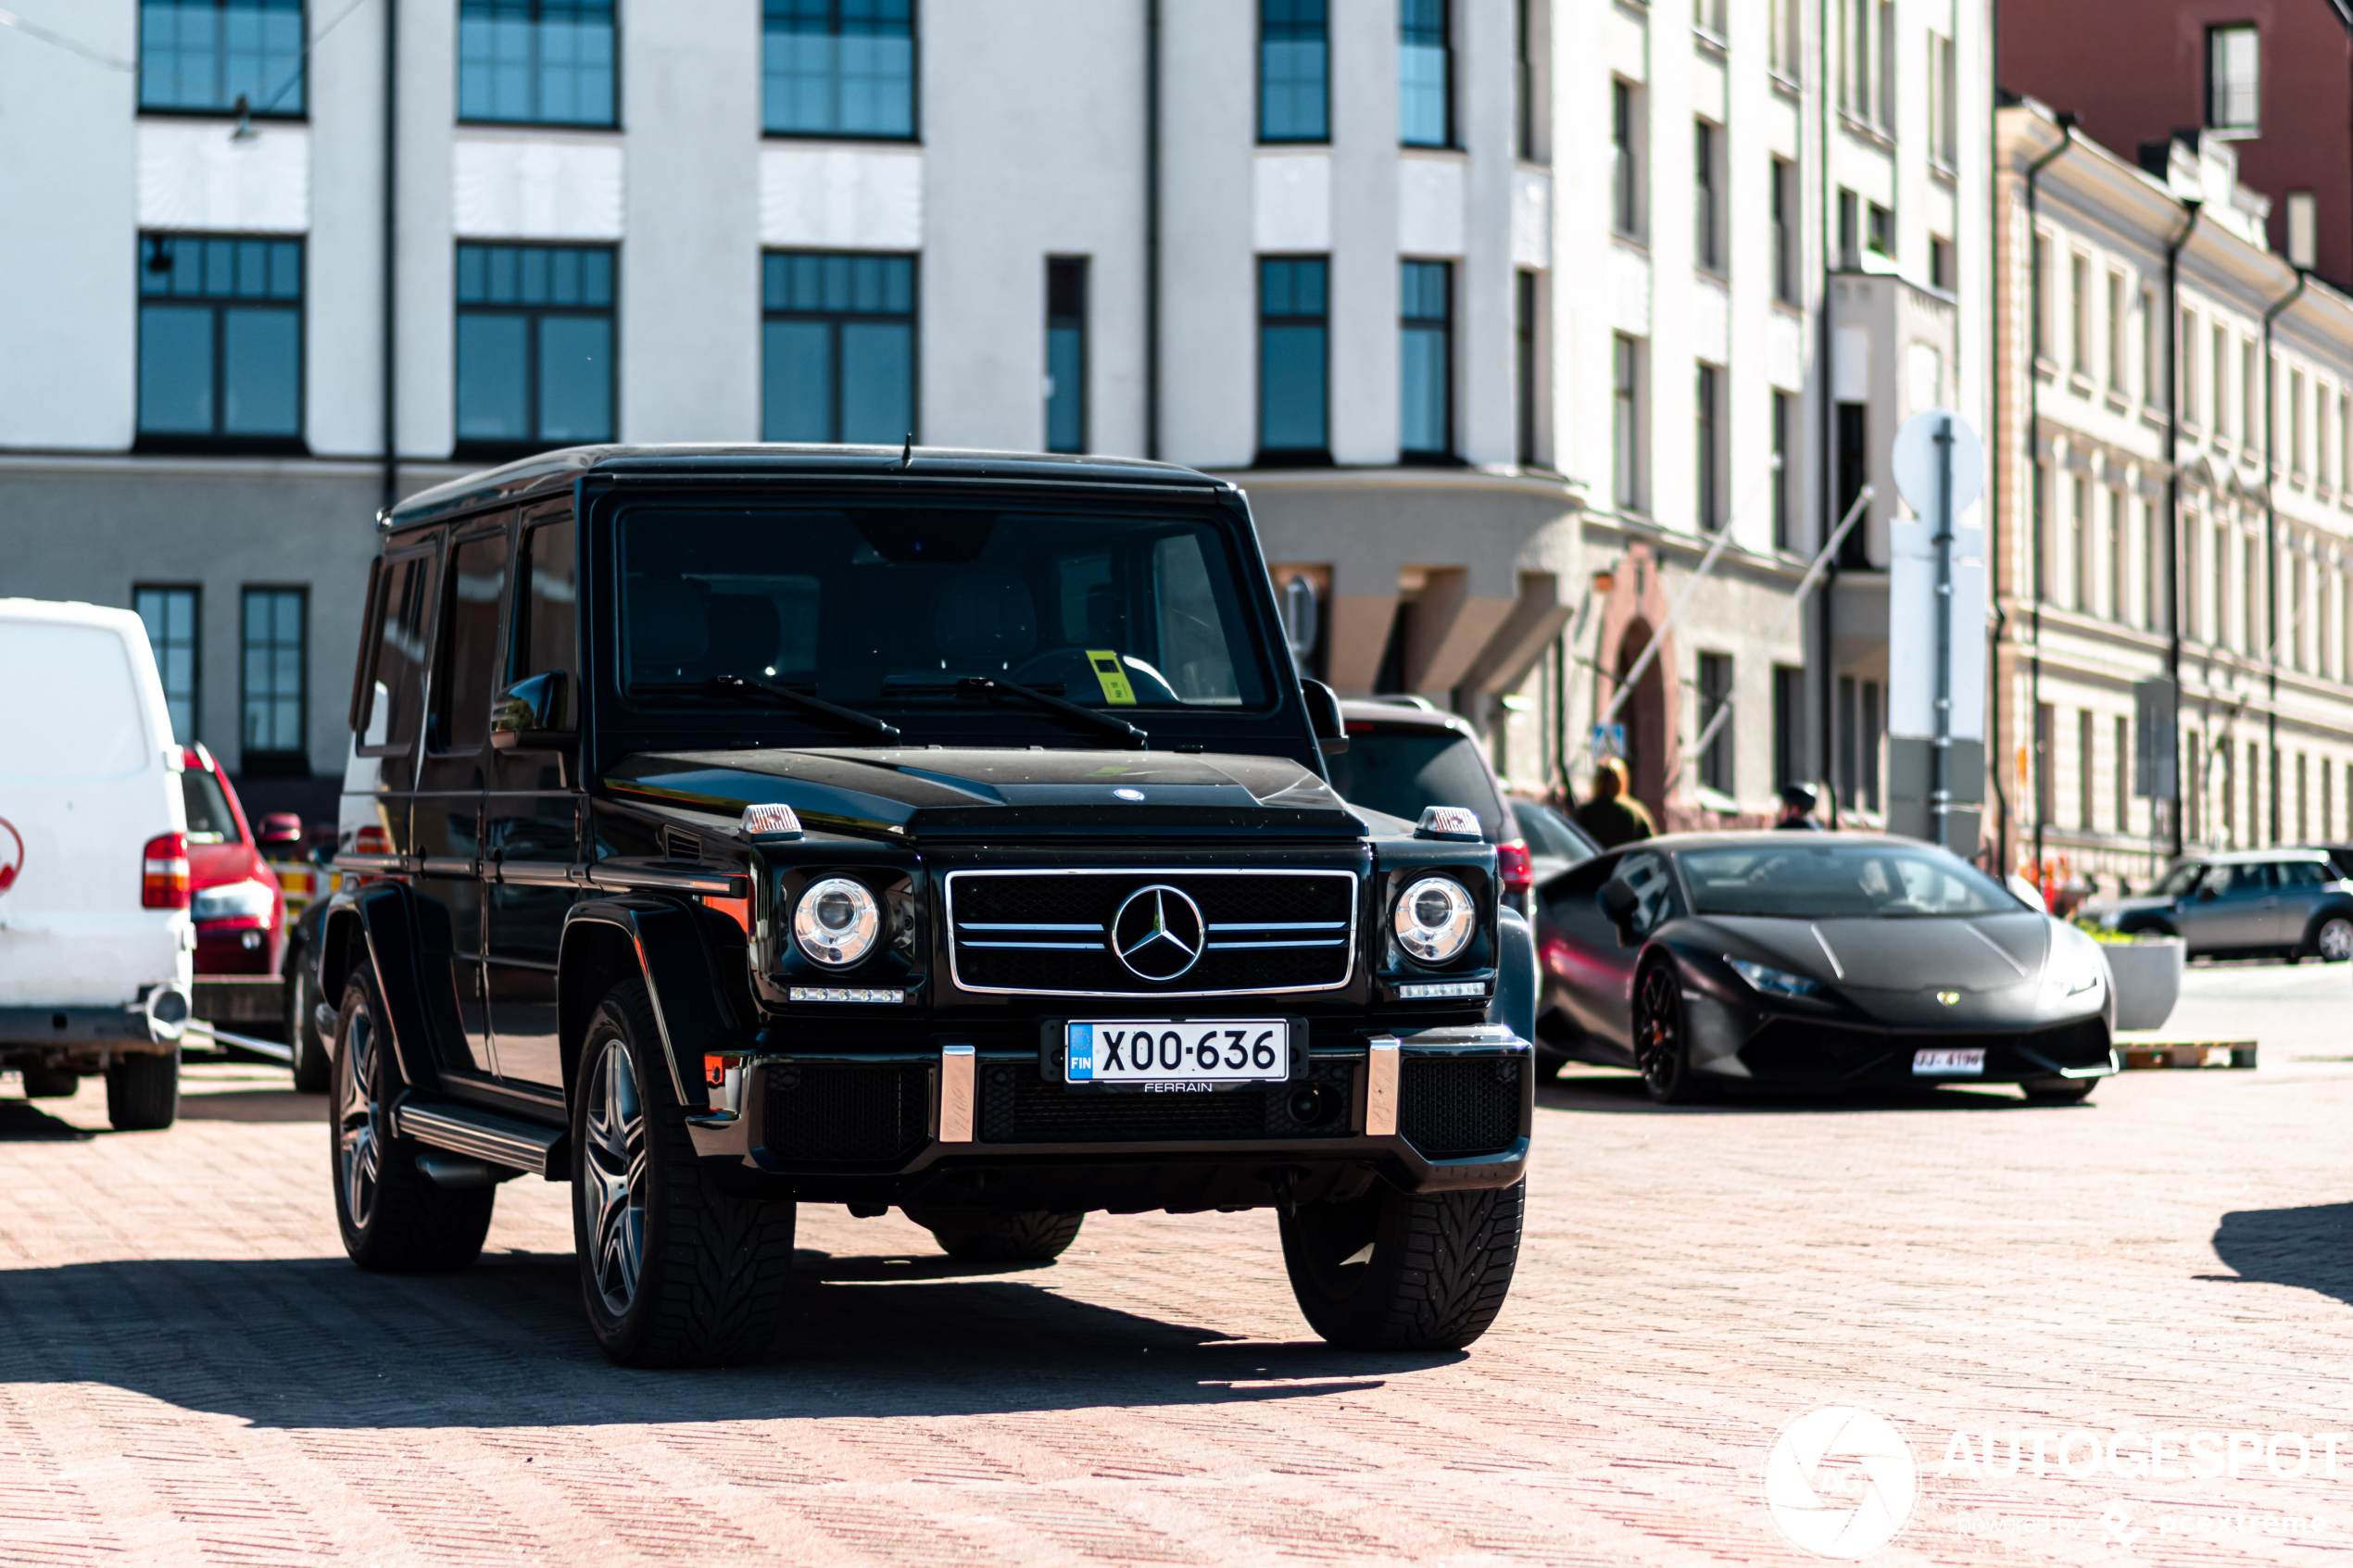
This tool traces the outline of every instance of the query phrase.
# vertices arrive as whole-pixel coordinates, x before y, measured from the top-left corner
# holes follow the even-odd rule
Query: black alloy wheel
[[[1646,965],[1638,979],[1632,1023],[1635,1059],[1651,1099],[1662,1104],[1688,1104],[1701,1098],[1691,1065],[1680,976],[1671,961],[1662,959]]]
[[[377,1025],[383,1011],[372,979],[364,972],[352,977],[345,991],[332,1053],[329,1111],[332,1168],[339,1229],[348,1255],[361,1269],[384,1273],[442,1273],[466,1267],[478,1256],[492,1219],[495,1187],[447,1189],[434,1183],[416,1163],[421,1145],[396,1134],[389,1110],[400,1086],[389,1035]]]

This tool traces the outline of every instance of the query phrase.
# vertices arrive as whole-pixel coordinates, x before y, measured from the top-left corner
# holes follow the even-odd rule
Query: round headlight
[[[1444,963],[1462,952],[1473,930],[1476,913],[1472,899],[1462,884],[1449,877],[1430,876],[1411,884],[1395,906],[1391,923],[1397,940],[1409,955],[1425,963]]]
[[[803,892],[793,915],[793,931],[797,945],[812,960],[833,968],[855,964],[871,951],[879,930],[879,910],[874,897],[860,882],[835,876],[815,882]]]

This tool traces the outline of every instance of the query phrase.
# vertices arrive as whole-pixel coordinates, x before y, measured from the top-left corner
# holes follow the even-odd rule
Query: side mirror
[[[303,822],[299,816],[292,813],[270,813],[263,817],[257,837],[258,845],[267,847],[291,847],[299,849],[304,838]]]
[[[578,746],[577,720],[573,710],[572,681],[567,673],[558,671],[532,676],[510,686],[494,700],[491,717],[491,743],[495,749],[574,751]]]
[[[1631,925],[1640,909],[1640,896],[1629,883],[1613,879],[1604,884],[1598,896],[1600,906],[1606,918],[1622,930]]]
[[[1302,678],[1301,685],[1313,733],[1320,750],[1327,756],[1346,752],[1349,742],[1338,695],[1330,686],[1319,681]]]

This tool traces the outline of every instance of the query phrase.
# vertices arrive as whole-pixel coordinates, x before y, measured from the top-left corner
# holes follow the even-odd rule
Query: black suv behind
[[[1466,812],[1376,832],[1329,790],[1320,753],[1345,744],[1336,700],[1293,675],[1244,498],[1229,484],[1159,464],[852,448],[593,447],[537,458],[417,495],[384,518],[350,716],[371,791],[346,804],[338,868],[367,876],[335,896],[320,938],[321,1026],[332,1029],[336,1202],[346,1249],[372,1270],[461,1267],[480,1249],[497,1183],[524,1172],[571,1183],[586,1315],[610,1354],[635,1364],[711,1363],[758,1355],[780,1323],[798,1201],[903,1210],[959,1257],[1052,1258],[1088,1212],[1275,1208],[1296,1298],[1317,1332],[1347,1347],[1458,1348],[1492,1322],[1515,1266],[1532,1093],[1527,1042],[1487,1012],[1533,966],[1524,923],[1501,910],[1494,852]]]

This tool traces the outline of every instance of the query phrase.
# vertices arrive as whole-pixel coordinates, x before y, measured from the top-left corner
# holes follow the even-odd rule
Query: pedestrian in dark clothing
[[[1818,801],[1817,794],[1806,785],[1793,784],[1782,787],[1780,793],[1781,814],[1775,830],[1807,831],[1825,831],[1823,825],[1814,814]]]
[[[1604,851],[1655,835],[1656,826],[1642,804],[1630,797],[1625,765],[1616,758],[1606,758],[1596,764],[1591,798],[1574,811],[1575,821]]]

